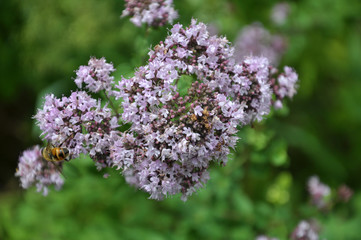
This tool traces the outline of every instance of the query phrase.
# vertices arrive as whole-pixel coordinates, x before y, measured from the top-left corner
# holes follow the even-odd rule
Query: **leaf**
[[[188,90],[191,86],[193,82],[194,78],[194,77],[187,75],[181,75],[179,79],[178,78],[177,86],[180,96],[184,97],[188,92]]]

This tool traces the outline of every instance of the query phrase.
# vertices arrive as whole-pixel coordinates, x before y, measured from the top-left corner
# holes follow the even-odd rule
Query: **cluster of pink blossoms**
[[[343,202],[348,202],[350,200],[354,193],[352,189],[351,189],[346,185],[344,184],[340,186],[337,191],[338,199]]]
[[[127,182],[149,193],[151,198],[159,200],[180,193],[183,201],[206,183],[209,178],[208,170],[212,163],[226,164],[228,155],[237,142],[237,127],[247,125],[253,122],[262,120],[269,112],[272,105],[277,105],[277,101],[282,101],[284,97],[292,97],[296,90],[297,74],[287,66],[284,73],[278,74],[277,69],[273,68],[265,57],[248,57],[236,63],[233,57],[234,50],[227,39],[209,35],[206,25],[192,20],[191,25],[185,29],[179,24],[174,25],[165,41],[158,44],[150,51],[148,64],[138,68],[133,78],[124,78],[114,86],[114,79],[110,75],[114,70],[113,65],[106,62],[104,58],[100,59],[91,58],[87,66],[82,66],[76,71],[77,77],[75,81],[79,88],[85,82],[85,89],[92,92],[104,91],[107,98],[105,106],[84,91],[73,92],[69,97],[56,98],[53,94],[46,96],[43,109],[39,109],[35,117],[45,139],[54,145],[66,148],[70,151],[72,158],[76,158],[80,153],[88,154],[96,163],[99,169],[111,166],[121,170]],[[110,95],[122,100],[122,116],[118,115],[118,107],[111,102]],[[131,127],[123,133],[118,130],[119,121],[130,123]]]
[[[308,190],[310,194],[312,203],[314,205],[319,209],[323,209],[327,207],[328,199],[331,195],[331,191],[330,187],[322,183],[317,176],[313,176],[309,178],[308,183]]]
[[[20,177],[21,185],[24,189],[26,189],[35,184],[38,192],[42,192],[45,197],[48,193],[48,186],[54,185],[57,190],[61,188],[64,182],[61,176],[60,170],[62,169],[62,163],[56,163],[48,162],[44,160],[41,154],[41,150],[39,146],[34,146],[34,147],[23,152],[19,159],[19,163],[15,176]]]
[[[289,239],[294,240],[318,240],[319,238],[320,227],[318,221],[314,220],[316,219],[312,219],[307,221],[305,220],[301,220],[296,227],[295,227],[290,235]],[[278,238],[266,236],[267,235],[259,235],[261,236],[257,236],[255,240],[279,240]]]
[[[237,38],[235,42],[235,58],[239,60],[243,60],[244,58],[251,55],[256,56],[262,56],[266,57],[273,66],[277,66],[279,62],[287,47],[287,43],[285,38],[280,35],[273,35],[259,23],[254,23],[251,25],[247,26],[242,29]]]
[[[142,23],[146,23],[149,26],[155,27],[162,26],[166,25],[168,23],[172,24],[173,20],[179,16],[173,7],[173,0],[125,0],[126,4],[126,8],[123,11],[121,17],[131,16],[131,22],[135,24],[136,26],[140,27]]]
[[[337,195],[338,196],[333,196],[332,193],[331,188],[327,185],[321,182],[320,181],[318,176],[313,176],[308,179],[307,187],[311,198],[311,204],[315,206],[319,209],[324,211],[329,210],[331,206],[335,204],[337,202],[348,202],[352,196],[353,195],[353,191],[348,186],[344,184],[338,187],[339,188],[335,191]]]
[[[53,94],[46,96],[43,109],[39,109],[37,113],[34,117],[43,134],[45,139],[50,142],[55,146],[66,147],[71,153],[73,158],[78,157],[80,153],[88,154],[96,163],[99,168],[110,166],[109,149],[113,139],[117,137],[118,133],[116,129],[118,127],[117,118],[112,115],[112,111],[107,106],[101,107],[101,101],[94,99],[84,91],[72,92],[69,97],[56,98]]]
[[[87,92],[79,90],[71,93],[69,97],[64,96],[59,99],[52,94],[45,96],[43,108],[38,110],[37,114],[34,116],[41,131],[43,139],[47,141],[56,147],[66,148],[70,153],[71,158],[77,158],[81,153],[88,154],[94,161],[99,170],[103,168],[112,166],[112,162],[110,158],[110,147],[118,136],[118,119],[110,108],[102,105],[101,101],[93,98]],[[47,186],[54,184],[56,188],[60,188],[64,181],[60,178],[62,162],[48,162],[42,158],[39,146],[24,152],[20,157],[18,170],[16,174],[20,179],[23,187],[26,188],[36,183],[38,189],[44,189],[44,194],[47,194]],[[104,58],[100,59],[91,58],[88,66],[81,66],[77,72],[76,84],[80,87],[83,81],[86,85],[86,89],[92,92],[97,92],[104,90],[106,94],[110,94],[113,83],[113,78],[109,75],[114,69],[112,64],[106,63]]]
[[[209,35],[205,24],[192,20],[191,25],[185,29],[179,24],[174,25],[169,36],[149,52],[149,63],[136,71],[135,76],[129,79],[123,78],[116,87],[120,90],[115,96],[123,99],[123,120],[132,124],[131,128],[117,140],[111,150],[111,157],[115,166],[122,170],[128,182],[150,193],[150,198],[162,199],[166,196],[181,193],[184,200],[199,188],[203,186],[209,178],[208,169],[212,162],[226,164],[227,156],[236,143],[237,126],[247,125],[256,120],[260,121],[263,117],[269,113],[272,102],[272,88],[280,83],[276,81],[271,85],[270,73],[273,68],[269,64],[267,59],[263,57],[249,57],[242,62],[236,64],[232,58],[233,54],[233,49],[227,39]],[[181,94],[182,89],[177,88],[183,82],[188,82],[188,87],[186,94]]]
[[[276,4],[275,4],[271,11],[271,14],[270,19],[274,24],[279,26],[285,24],[291,11],[291,6],[286,2],[280,2]]]
[[[109,75],[115,70],[112,64],[106,62],[105,58],[97,59],[93,57],[88,61],[88,66],[81,66],[76,72],[77,77],[75,80],[76,85],[80,88],[82,88],[82,83],[86,84],[86,88],[90,91],[95,93],[104,90],[107,94],[111,95],[111,89],[114,81],[114,77]]]
[[[313,221],[308,221],[302,220],[297,226],[291,235],[291,240],[318,240],[319,238],[319,232],[320,230],[318,225],[317,222]]]

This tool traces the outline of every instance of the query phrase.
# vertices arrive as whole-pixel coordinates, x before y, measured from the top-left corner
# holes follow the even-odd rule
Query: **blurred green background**
[[[232,42],[243,27],[256,21],[260,22],[273,33],[283,34],[288,40],[288,49],[280,64],[294,67],[299,74],[300,82],[299,92],[283,111],[272,113],[268,119],[251,127],[243,128],[239,134],[241,138],[226,167],[216,167],[211,170],[211,178],[207,186],[184,203],[177,197],[159,202],[147,199],[148,195],[129,186],[117,172],[111,170],[111,177],[105,179],[95,169],[92,162],[85,156],[68,164],[65,168],[66,179],[64,187],[60,192],[51,191],[48,198],[36,193],[34,188],[26,191],[20,189],[18,180],[14,176],[19,153],[35,144],[41,144],[32,116],[40,105],[45,94],[51,92],[58,96],[67,95],[76,87],[72,80],[79,65],[85,65],[90,56],[105,57],[117,67],[116,78],[129,74],[144,62],[148,48],[155,45],[167,35],[166,27],[146,32],[145,27],[137,28],[127,19],[119,19],[125,2],[114,0],[85,0],[71,1],[14,0],[0,2],[0,66],[1,78],[0,99],[1,131],[0,206],[0,239],[155,239],[252,239],[260,233],[286,240],[299,220],[313,218],[320,220],[322,237],[329,239],[361,239],[361,185],[359,180],[361,165],[361,3],[357,0],[307,0],[289,1],[291,12],[286,23],[281,26],[274,26],[270,20],[270,10],[278,1],[268,0],[227,0],[175,0],[175,7],[180,14],[179,22],[188,25],[192,17],[215,27]],[[356,192],[348,204],[336,204],[330,212],[320,213],[310,205],[306,185],[307,177],[316,174],[334,190],[344,182]]]

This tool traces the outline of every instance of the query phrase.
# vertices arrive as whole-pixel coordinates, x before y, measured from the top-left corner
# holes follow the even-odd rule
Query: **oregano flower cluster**
[[[234,148],[238,138],[236,134],[239,128],[261,120],[269,113],[272,106],[282,107],[282,101],[285,97],[292,98],[296,91],[297,75],[292,68],[285,67],[285,73],[278,73],[277,69],[271,66],[267,58],[254,56],[247,57],[242,61],[236,62],[233,56],[234,49],[225,37],[210,36],[205,24],[192,20],[190,26],[185,28],[180,24],[175,24],[166,39],[155,46],[149,53],[149,58],[146,65],[139,67],[131,78],[123,78],[117,83],[110,74],[115,70],[112,64],[106,63],[105,58],[99,59],[91,58],[87,66],[82,66],[76,71],[77,77],[74,81],[80,89],[84,83],[85,87],[74,92],[68,97],[57,98],[53,95],[46,96],[43,109],[39,109],[35,117],[45,139],[55,145],[61,144],[70,151],[72,158],[76,158],[80,153],[89,154],[99,169],[106,167],[114,167],[122,173],[128,183],[149,193],[151,198],[160,200],[180,193],[184,201],[193,193],[205,185],[209,178],[209,168],[214,165],[225,165],[230,149]],[[93,98],[88,92],[101,93],[106,97],[102,100]],[[119,126],[125,123],[131,126],[126,130],[121,132]],[[122,102],[120,106],[113,103],[112,97]]]
[[[318,221],[314,219],[309,219],[311,220],[301,220],[293,230],[290,235],[288,239],[295,240],[319,240],[319,234],[321,229]],[[268,235],[259,235],[261,236],[257,236],[255,240],[279,240],[279,238],[267,236]]]
[[[60,145],[65,146],[71,153],[73,158],[78,157],[80,153],[88,154],[96,162],[98,167],[110,166],[109,159],[109,148],[112,143],[112,139],[117,135],[117,118],[113,116],[111,111],[107,106],[101,107],[101,102],[93,98],[84,91],[75,91],[68,97],[56,98],[53,94],[45,96],[44,108],[39,110],[34,117],[43,133],[44,139],[56,146]]]
[[[348,187],[348,186],[344,184],[340,186],[336,189],[331,189],[331,187],[321,182],[318,176],[311,176],[307,182],[307,188],[310,198],[310,203],[320,210],[324,212],[329,211],[332,207],[334,205],[338,202],[344,202],[344,203],[349,201],[353,194],[353,190]]]
[[[64,183],[64,181],[61,176],[62,163],[53,163],[45,161],[42,156],[40,147],[37,145],[30,149],[25,150],[19,158],[19,162],[18,167],[16,171],[15,176],[20,177],[21,186],[26,189],[33,185],[35,185],[38,192],[42,192],[45,197],[48,193],[49,189],[48,188],[49,186],[54,185],[56,189],[60,189]]]
[[[147,65],[140,67],[133,78],[123,78],[116,87],[120,91],[114,95],[123,99],[123,120],[132,124],[131,128],[117,141],[112,149],[111,156],[116,166],[122,170],[128,182],[150,193],[152,198],[161,199],[168,195],[181,193],[184,200],[202,186],[209,178],[208,169],[213,162],[223,164],[227,163],[227,156],[236,143],[237,126],[244,126],[256,120],[260,121],[263,117],[269,113],[272,102],[272,91],[269,75],[271,68],[266,58],[260,57],[250,57],[237,64],[232,60],[233,49],[227,39],[214,36],[209,36],[206,25],[193,20],[190,26],[184,29],[179,23],[174,25],[169,36],[148,53],[150,57]],[[184,93],[180,83],[190,86]],[[274,82],[275,87],[280,82]]]
[[[168,23],[172,24],[174,19],[178,18],[178,14],[173,5],[173,0],[125,0],[126,6],[122,13],[121,17],[131,16],[131,22],[135,25],[139,27],[144,23],[151,27],[160,27],[165,25]]]
[[[310,240],[318,240],[319,238],[319,233],[320,229],[316,221],[307,221],[303,220],[299,222],[299,223],[292,233],[290,237],[291,240],[301,240],[305,239]]]
[[[96,93],[103,90],[109,95],[113,94],[111,91],[114,77],[109,75],[115,71],[113,64],[107,63],[106,62],[105,58],[97,59],[92,57],[89,61],[87,66],[81,66],[76,72],[77,77],[75,80],[76,85],[81,89],[83,83],[85,84],[87,89],[91,92]]]
[[[326,208],[328,203],[327,198],[329,198],[331,194],[331,190],[330,187],[322,183],[317,176],[313,176],[308,179],[308,190],[310,194],[312,203],[314,205],[318,208],[321,209]]]
[[[278,2],[280,3],[276,3],[271,10],[270,19],[275,25],[280,26],[284,25],[287,21],[290,13],[291,11],[291,7],[289,3],[285,2]]]
[[[285,52],[287,48],[287,42],[285,37],[281,35],[276,34],[272,34],[260,23],[254,23],[244,27],[239,33],[235,42],[235,53],[234,55],[236,59],[242,60],[246,57],[250,55],[258,56],[262,56],[266,57],[273,66],[277,66],[279,63],[282,56]]]

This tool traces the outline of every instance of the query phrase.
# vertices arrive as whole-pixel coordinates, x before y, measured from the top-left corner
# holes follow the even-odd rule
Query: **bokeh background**
[[[270,19],[271,9],[278,2],[273,0],[174,0],[175,6],[179,13],[179,22],[188,26],[192,17],[209,24],[221,34],[233,42],[242,28],[258,21],[272,33],[281,34],[287,38],[288,46],[280,64],[294,67],[299,74],[300,82],[299,92],[283,111],[273,112],[269,118],[253,127],[244,127],[239,134],[241,138],[226,167],[216,167],[211,170],[211,178],[207,186],[184,203],[177,197],[160,202],[147,199],[148,195],[129,186],[116,171],[110,171],[111,177],[105,179],[96,170],[91,160],[86,157],[72,161],[65,166],[66,183],[60,192],[52,190],[46,198],[33,189],[21,190],[14,174],[20,152],[36,144],[42,144],[32,118],[46,93],[52,92],[58,96],[67,95],[76,87],[72,79],[78,66],[86,64],[90,56],[105,57],[117,67],[116,79],[131,74],[134,68],[143,64],[150,45],[154,46],[167,35],[166,27],[146,32],[145,27],[137,28],[129,20],[119,18],[125,2],[116,0],[85,0],[71,1],[13,0],[0,2],[0,124],[1,139],[0,196],[0,239],[155,239],[253,239],[260,233],[286,240],[300,220],[314,218],[320,222],[322,239],[361,239],[361,184],[360,180],[361,162],[361,2],[357,0],[305,0],[289,1],[290,13],[285,24],[275,26]],[[343,204],[337,203],[329,211],[321,212],[309,204],[306,182],[311,175],[317,175],[334,190],[343,183],[349,185],[355,193],[350,202]]]

